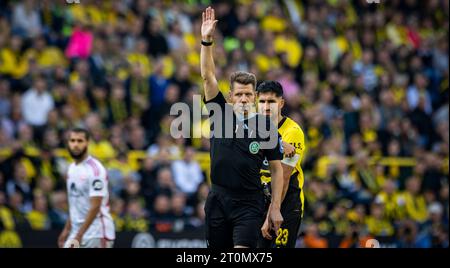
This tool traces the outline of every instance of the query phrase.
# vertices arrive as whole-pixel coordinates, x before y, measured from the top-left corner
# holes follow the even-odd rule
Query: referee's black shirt
[[[212,136],[210,140],[211,146],[210,152],[211,162],[211,177],[212,183],[224,187],[231,192],[242,193],[256,192],[261,190],[262,186],[260,180],[260,167],[265,157],[269,160],[281,160],[283,156],[283,151],[279,137],[277,128],[272,125],[271,130],[276,132],[277,140],[275,149],[260,149],[255,143],[268,140],[262,138],[259,132],[251,127],[257,124],[258,117],[264,117],[265,129],[269,131],[269,124],[272,124],[269,117],[259,114],[244,120],[238,120],[233,112],[233,138],[224,138],[225,126],[225,106],[229,105],[220,91],[217,96],[210,100],[205,102],[211,117],[213,113],[208,105],[211,103],[216,103],[221,107],[222,119],[222,137],[215,137],[214,126],[211,125]],[[244,138],[237,138],[236,133],[240,130],[244,130]],[[255,131],[256,135],[251,135],[251,131]]]

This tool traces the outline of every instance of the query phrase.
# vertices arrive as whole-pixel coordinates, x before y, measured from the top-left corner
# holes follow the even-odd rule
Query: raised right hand
[[[201,34],[204,41],[210,41],[212,40],[216,25],[217,25],[218,20],[215,20],[215,12],[213,8],[209,7],[203,12],[202,13],[202,17]]]

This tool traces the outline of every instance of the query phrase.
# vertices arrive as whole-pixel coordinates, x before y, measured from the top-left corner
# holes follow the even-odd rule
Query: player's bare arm
[[[289,186],[290,176],[291,175],[294,168],[290,166],[283,163],[280,165],[282,166],[283,174],[283,186],[281,199],[281,203],[282,203],[286,195]],[[269,217],[268,219],[269,214],[270,213],[268,213],[264,223],[262,227],[261,226],[261,231],[264,238],[268,239],[272,239],[270,232]],[[270,212],[271,206],[270,204],[269,208],[269,212]]]
[[[289,185],[291,175],[294,168],[294,166],[288,165],[284,163],[281,163],[281,165],[283,173],[283,184],[282,188],[281,201],[280,203],[282,203],[286,195]],[[262,236],[267,239],[271,241],[272,237],[270,230],[269,217],[269,213],[267,213],[267,216],[261,228]],[[284,141],[283,140],[284,156],[286,158],[290,158],[294,156],[296,152],[296,148],[292,145]],[[270,204],[268,212],[270,212],[271,206]]]
[[[282,163],[283,173],[283,188],[281,200],[282,203],[286,195],[289,185],[290,177],[294,168],[293,166],[290,166],[286,164]],[[284,157],[291,158],[295,155],[296,151],[296,147],[292,145],[287,142],[283,141],[284,155]]]
[[[202,45],[200,54],[201,68],[201,74],[203,81],[204,92],[206,101],[213,99],[219,93],[217,80],[215,76],[215,66],[213,56],[213,47],[211,46]],[[207,42],[213,42],[213,37],[214,33],[218,20],[215,20],[215,13],[213,8],[209,7],[202,13],[202,20],[201,33],[202,41]]]
[[[292,152],[289,152],[288,153],[289,156],[286,155],[286,150],[285,152],[285,156],[283,160],[280,162],[282,162],[283,174],[283,188],[281,201],[283,202],[284,199],[288,190],[290,181],[291,175],[296,165],[299,158],[299,156],[296,151],[296,148],[292,145],[286,142],[282,143],[287,143],[282,146],[289,145],[283,148],[286,149],[287,147],[289,151],[293,148]]]
[[[272,160],[274,161],[269,161],[269,165],[271,174],[271,179],[272,195],[271,204],[269,208],[269,214],[268,212],[269,218],[269,226],[277,233],[283,221],[283,218],[280,211],[281,205],[281,199],[283,187],[283,169],[281,165],[281,160]]]
[[[70,233],[71,229],[71,222],[70,217],[69,215],[68,219],[65,224],[64,228],[58,238],[58,246],[61,248],[63,248],[66,241]]]
[[[103,197],[100,196],[90,197],[90,208],[87,215],[84,223],[81,227],[75,238],[81,245],[81,241],[84,234],[88,229],[100,211],[100,209]]]

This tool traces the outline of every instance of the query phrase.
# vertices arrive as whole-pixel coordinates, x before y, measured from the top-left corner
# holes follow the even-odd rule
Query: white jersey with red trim
[[[107,172],[101,163],[95,158],[88,156],[85,160],[77,164],[73,163],[69,166],[67,180],[67,186],[69,206],[69,211],[71,223],[71,231],[68,239],[73,239],[76,235],[86,219],[90,206],[90,198],[97,196],[103,197],[99,213],[83,236],[83,240],[95,238],[103,238],[109,240],[115,240],[115,230],[113,220],[109,211],[109,198]]]

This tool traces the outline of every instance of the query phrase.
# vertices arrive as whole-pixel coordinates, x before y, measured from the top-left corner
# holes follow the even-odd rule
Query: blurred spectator
[[[102,126],[96,125],[90,130],[91,137],[89,147],[90,153],[94,156],[103,159],[111,159],[116,156],[116,152],[115,150],[107,138],[105,138],[106,134],[104,130],[104,129],[100,127]],[[99,122],[101,122],[100,119]]]
[[[5,75],[14,79],[20,79],[24,77],[28,73],[29,69],[28,61],[23,54],[23,39],[17,35],[13,35],[9,41],[9,45],[1,49],[1,56],[2,64],[0,67],[0,74]],[[17,81],[12,80],[13,85],[18,85]]]
[[[187,220],[188,216],[190,216],[191,213],[192,215],[192,208],[189,209],[186,205],[186,201],[187,199],[185,194],[183,193],[177,193],[172,196],[171,201],[171,206],[173,215],[178,219]]]
[[[374,89],[378,82],[377,80],[378,80],[377,76],[375,73],[375,67],[373,63],[373,54],[371,50],[364,50],[363,53],[361,61],[356,61],[353,67],[354,72],[356,76],[362,76],[364,83],[364,89],[370,92]]]
[[[130,150],[143,150],[148,147],[147,146],[147,140],[146,140],[144,128],[140,126],[137,126],[130,130],[130,135],[128,141],[128,145]]]
[[[406,185],[406,191],[404,195],[406,211],[409,217],[415,221],[422,223],[427,219],[427,212],[426,203],[424,197],[420,192],[420,179],[417,177],[412,177],[407,180]]]
[[[374,236],[392,236],[394,233],[394,229],[391,223],[384,216],[384,204],[379,204],[375,203],[371,205],[371,215],[367,217],[366,222],[368,229],[369,233]]]
[[[11,92],[10,91],[10,83],[6,80],[0,79],[0,119],[2,119],[5,117],[10,116],[9,113],[11,109],[11,104],[10,97]]]
[[[331,212],[329,217],[330,217],[331,224],[333,227],[334,234],[335,233],[339,235],[343,235],[346,233],[350,226],[349,221],[347,217],[348,210],[352,207],[352,205],[351,201],[343,199],[336,204]]]
[[[116,84],[112,87],[110,96],[109,101],[110,114],[111,120],[114,124],[121,123],[128,117],[129,113],[127,109],[127,105],[125,101],[125,90],[121,86],[120,84]]]
[[[351,198],[355,193],[356,194],[358,190],[358,187],[356,179],[354,175],[349,171],[348,166],[345,159],[344,158],[340,158],[337,160],[337,164],[332,176],[333,180],[334,183],[338,190],[342,193],[343,197]]]
[[[412,111],[421,104],[423,110],[426,114],[430,114],[432,111],[431,100],[429,94],[426,89],[428,82],[426,78],[423,74],[419,73],[414,76],[414,84],[409,87],[407,91],[407,97],[409,106]]]
[[[69,40],[65,53],[68,58],[80,58],[85,59],[89,57],[91,53],[93,41],[93,36],[92,32],[88,29],[87,25],[84,25],[80,27],[75,27]]]
[[[180,25],[178,21],[174,21],[173,23],[169,25],[169,33],[167,39],[167,44],[170,51],[177,51],[183,48],[184,44],[183,37],[183,33]]]
[[[435,248],[443,248],[448,247],[448,243],[444,237],[447,232],[448,234],[448,222],[445,221],[443,217],[444,214],[443,207],[439,202],[435,202],[430,204],[428,208],[428,212],[430,219],[425,222],[419,235],[421,243],[422,243],[423,247],[428,248],[432,247]]]
[[[104,45],[105,47],[105,42],[104,38],[95,37],[92,44],[92,52],[87,60],[89,64],[89,69],[93,77],[96,77],[94,84],[97,86],[104,86],[106,82],[106,75],[105,56]]]
[[[47,92],[47,84],[43,77],[38,77],[34,79],[33,87],[24,93],[21,104],[22,110],[23,115],[26,122],[31,125],[36,127],[40,127],[46,124],[47,120],[48,114],[54,107],[54,103],[53,98],[50,93]]]
[[[147,154],[152,157],[154,157],[158,155],[158,154],[165,153],[172,157],[178,156],[180,154],[179,149],[178,147],[173,144],[173,138],[168,135],[161,134],[156,138],[156,142],[150,146],[147,150]]]
[[[162,232],[167,232],[172,230],[173,224],[173,215],[171,212],[171,207],[170,198],[164,194],[160,194],[155,197],[152,213],[151,211],[150,216],[150,221],[156,230]]]
[[[154,193],[156,186],[156,166],[155,161],[154,159],[150,157],[146,157],[142,162],[141,169],[139,170],[139,174],[141,178],[141,186],[142,192],[145,198],[151,198]]]
[[[125,210],[125,203],[123,199],[117,198],[112,198],[111,201],[111,207],[110,205],[111,211],[111,215],[114,221],[115,228],[116,232],[120,232],[124,230],[125,228],[125,222],[124,218]]]
[[[163,194],[168,196],[170,197],[176,190],[176,186],[173,180],[172,173],[170,169],[165,167],[160,169],[159,168],[157,175],[157,179],[156,194],[159,195]]]
[[[404,198],[401,193],[397,191],[397,187],[395,183],[391,178],[385,181],[381,191],[379,192],[374,201],[379,204],[384,206],[384,213],[385,217],[391,221],[395,221],[397,219],[403,219],[405,216],[405,202]]]
[[[185,150],[183,160],[177,160],[173,162],[172,166],[174,181],[178,189],[187,194],[191,196],[197,191],[199,185],[203,180],[203,176],[200,167],[198,163],[194,161],[195,153],[194,149],[188,146]]]
[[[189,78],[190,71],[189,66],[190,65],[184,64],[183,64],[177,68],[175,73],[170,82],[177,85],[179,89],[180,93],[179,94],[179,98],[180,100],[184,100],[187,92],[190,90],[193,85],[193,84]]]
[[[11,194],[8,194],[8,198],[9,202],[8,204],[10,209],[11,209],[11,213],[13,217],[15,226],[17,230],[26,230],[30,229],[30,225],[25,216],[25,209],[23,203],[23,196],[19,192],[15,192]]]
[[[6,200],[6,194],[2,191],[0,191],[0,229],[1,231],[6,230],[12,230],[15,228],[15,224],[13,216],[10,209],[7,207]]]
[[[328,243],[326,239],[319,236],[318,232],[318,228],[316,224],[312,224],[305,227],[307,228],[305,232],[304,241],[305,247],[308,248],[326,248],[328,247]]]
[[[6,187],[7,193],[10,198],[16,193],[20,193],[21,202],[26,201],[27,208],[28,208],[32,199],[32,191],[31,187],[27,178],[27,172],[25,166],[21,163],[15,163],[13,177],[7,182]],[[23,197],[23,201],[22,200]]]
[[[168,54],[169,50],[166,38],[162,33],[162,28],[160,20],[156,18],[150,18],[147,22],[146,27],[142,34],[145,39],[146,39],[148,44],[150,44],[148,48],[148,53],[154,57],[159,57],[157,56]]]
[[[325,236],[331,234],[333,231],[333,226],[331,221],[328,215],[328,210],[326,204],[321,202],[319,202],[314,205],[315,209],[314,208],[314,213],[309,221],[313,222],[317,224],[318,230],[320,235]]]
[[[41,18],[37,6],[37,2],[33,0],[27,0],[22,3],[17,4],[14,9],[12,22],[13,30],[19,33],[24,36],[29,37],[33,37],[37,35],[41,34],[43,26],[42,27]]]
[[[53,229],[62,230],[69,216],[68,215],[67,196],[65,191],[63,190],[59,190],[61,191],[56,191],[50,196],[51,208],[48,214]]]
[[[379,191],[379,187],[378,182],[377,182],[375,177],[374,170],[370,167],[368,162],[369,160],[367,154],[363,152],[356,154],[356,162],[353,168],[353,171],[357,178],[359,184],[360,183],[362,187],[362,188],[366,190],[366,195],[370,195],[374,194]]]
[[[6,182],[4,174],[0,171],[0,190],[4,195],[6,192]]]
[[[52,68],[59,66],[65,67],[67,63],[61,50],[57,47],[47,43],[47,41],[44,35],[41,35],[34,38],[32,43],[32,47],[28,48],[25,52],[24,56],[29,60],[35,61],[38,66],[47,74]]]
[[[49,198],[50,198],[50,196],[54,190],[54,179],[53,181],[50,177],[44,176],[39,176],[37,179],[37,185],[34,190],[34,194],[38,193],[43,195],[44,197]]]
[[[417,236],[417,226],[413,221],[409,220],[408,221],[404,221],[400,227],[399,228],[398,235],[399,239],[398,243],[400,248],[417,248],[421,247],[419,243]]]
[[[51,227],[51,223],[50,219],[48,215],[48,204],[47,200],[44,195],[40,194],[36,195],[35,196],[33,202],[33,209],[26,214],[26,217],[30,225],[33,230],[49,230]]]
[[[163,194],[159,194],[161,195],[156,196],[154,203],[152,212],[150,218],[152,218],[156,220],[164,218],[169,218],[170,216],[170,208],[171,210],[170,200],[168,196]]]
[[[130,177],[125,177],[124,179],[124,183],[125,185],[123,190],[120,196],[126,202],[133,199],[139,199],[141,194],[140,190],[141,191],[139,182]]]
[[[366,240],[374,237],[365,236],[361,234],[360,225],[354,225],[354,224],[350,226],[350,227],[342,240],[339,245],[339,248],[359,248],[366,247]]]
[[[147,43],[142,40],[138,40],[138,51],[134,54],[129,54],[129,61],[136,61],[132,66],[130,77],[125,81],[126,95],[126,102],[128,106],[127,108],[133,116],[141,116],[144,111],[150,108],[150,100],[151,102],[150,93],[150,85],[148,79],[149,74],[150,76],[150,62],[144,51],[145,47]]]
[[[136,199],[131,199],[128,203],[126,208],[126,212],[124,216],[124,229],[122,230],[130,231],[143,232],[147,232],[149,227],[147,216],[142,206],[140,201]]]
[[[90,108],[89,103],[86,97],[87,87],[86,81],[82,80],[76,80],[72,85],[72,89],[68,95],[67,98],[67,104],[71,106],[73,108],[74,118],[79,120],[79,119],[83,118],[89,114],[89,112]]]
[[[119,195],[124,192],[126,183],[125,177],[131,177],[132,170],[129,166],[127,156],[123,153],[119,153],[116,158],[112,159],[109,163],[108,178],[111,186],[111,190],[115,195]]]
[[[149,80],[151,91],[151,105],[157,110],[164,100],[165,92],[169,84],[169,81],[163,74],[164,63],[163,58],[157,58],[155,64],[153,68],[153,73],[150,77]]]

